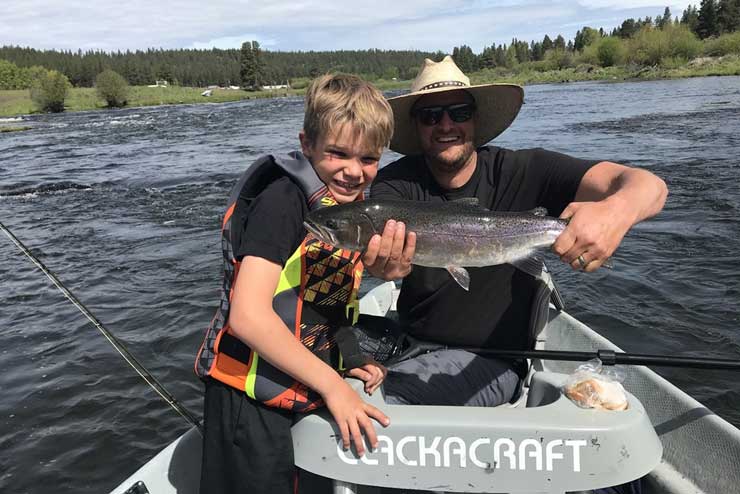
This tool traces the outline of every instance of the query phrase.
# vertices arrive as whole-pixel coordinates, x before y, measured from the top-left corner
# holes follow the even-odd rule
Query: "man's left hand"
[[[574,202],[568,205],[560,217],[564,219],[569,219],[569,224],[556,240],[552,247],[553,251],[560,256],[562,261],[570,265],[575,270],[582,270],[588,272],[593,272],[603,265],[614,252],[633,223],[632,219],[623,217],[618,214],[619,209],[608,199],[596,202]]]

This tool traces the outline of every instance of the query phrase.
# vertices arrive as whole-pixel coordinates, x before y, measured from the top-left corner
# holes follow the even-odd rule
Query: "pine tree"
[[[740,0],[719,0],[717,11],[719,30],[722,33],[730,33],[740,30]]]
[[[697,34],[702,40],[719,34],[719,27],[717,17],[717,6],[714,0],[702,0],[698,15]]]
[[[558,35],[553,44],[553,48],[561,50],[565,50],[566,48],[566,44],[565,40],[562,35]]]
[[[452,58],[461,70],[465,73],[469,73],[478,69],[478,61],[477,57],[469,46],[463,44],[462,46],[453,48]]]
[[[669,7],[665,7],[664,13],[662,17],[656,19],[656,25],[659,29],[663,29],[666,27],[671,25],[672,20],[672,16]]]
[[[591,44],[602,36],[600,32],[592,28],[588,27],[584,27],[583,30],[577,32],[574,40],[573,45],[574,50],[580,51],[587,46]]]
[[[543,53],[553,48],[553,43],[551,39],[548,35],[545,35],[542,44]]]
[[[494,68],[496,66],[495,53],[495,45],[484,48],[479,58],[479,63],[481,68],[486,69]]]
[[[497,46],[496,50],[495,55],[496,66],[501,67],[507,67],[507,53],[508,51],[505,44]]]
[[[617,34],[619,37],[625,39],[630,38],[637,32],[639,28],[635,19],[631,18],[624,20],[620,27]]]
[[[257,41],[243,42],[241,49],[240,66],[240,74],[242,87],[247,90],[255,91],[260,89],[263,72],[263,68],[261,63],[260,50],[259,45]]]
[[[542,48],[542,43],[538,42],[532,41],[531,46],[532,60],[536,61],[540,61],[543,59],[544,55],[543,46]]]
[[[505,67],[510,68],[517,66],[516,50],[514,44],[511,44],[505,51]]]
[[[697,33],[698,23],[698,11],[695,6],[689,5],[682,15],[680,22],[688,27],[692,32]]]

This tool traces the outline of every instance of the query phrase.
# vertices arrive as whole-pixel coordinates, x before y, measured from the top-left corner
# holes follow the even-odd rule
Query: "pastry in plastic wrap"
[[[563,389],[566,396],[580,406],[586,408],[592,408],[606,410],[624,410],[629,407],[625,390],[618,380],[619,376],[612,372],[607,373],[603,372],[600,360],[595,359],[579,367],[568,379]]]

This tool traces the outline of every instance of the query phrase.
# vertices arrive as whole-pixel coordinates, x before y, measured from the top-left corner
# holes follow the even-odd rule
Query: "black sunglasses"
[[[475,105],[472,103],[462,103],[443,106],[436,106],[424,107],[413,110],[412,114],[424,125],[431,126],[438,124],[442,119],[445,112],[447,113],[452,121],[458,123],[466,122],[472,118],[475,111]]]

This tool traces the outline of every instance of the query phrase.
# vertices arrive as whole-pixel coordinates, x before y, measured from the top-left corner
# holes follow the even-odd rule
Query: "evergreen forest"
[[[408,80],[413,78],[425,58],[441,60],[443,52],[384,50],[308,51],[287,52],[262,50],[256,41],[246,41],[240,49],[152,49],[120,52],[40,50],[29,47],[8,46],[0,47],[0,89],[27,89],[42,71],[55,71],[65,76],[73,87],[94,87],[97,75],[109,69],[119,74],[132,86],[149,85],[164,79],[171,85],[194,87],[214,86],[258,89],[263,86],[288,84],[299,89],[309,79],[326,72],[346,72],[358,74],[370,80]],[[700,55],[740,54],[740,0],[702,0],[699,6],[691,6],[675,17],[668,8],[655,18],[629,19],[610,31],[588,27],[579,30],[572,41],[559,34],[529,41],[514,39],[509,43],[490,45],[477,54],[467,45],[452,47],[450,52],[462,70],[467,73],[483,70],[511,69],[524,64],[530,70],[557,70],[585,63],[601,67],[631,64],[644,66],[685,63]]]

